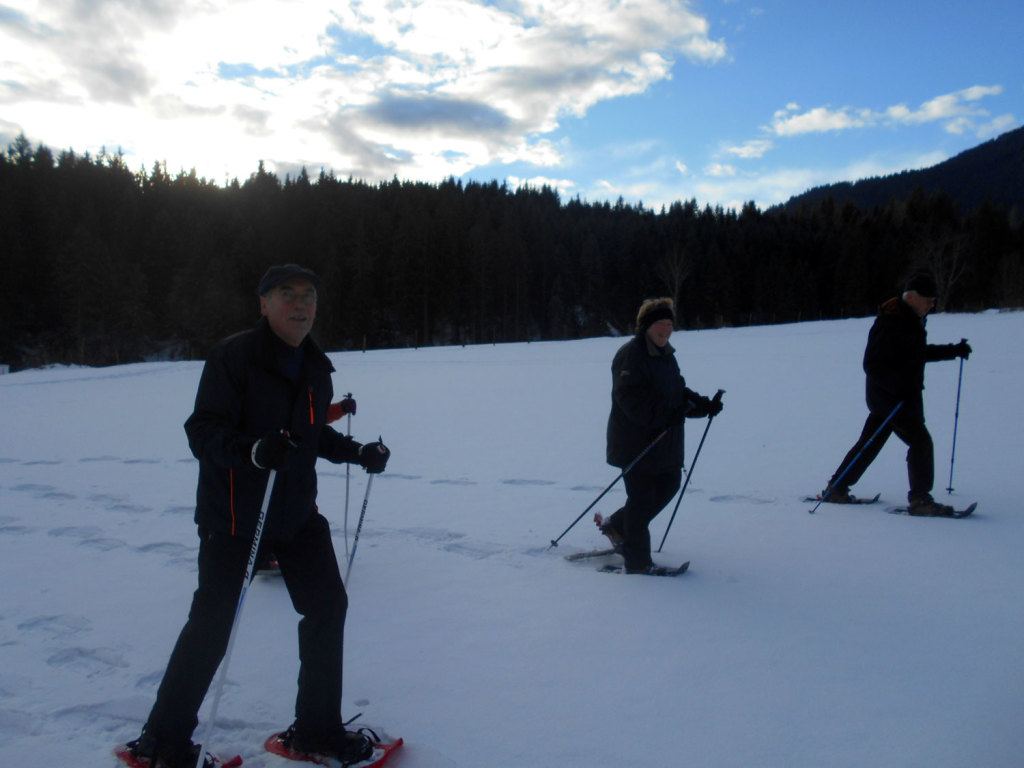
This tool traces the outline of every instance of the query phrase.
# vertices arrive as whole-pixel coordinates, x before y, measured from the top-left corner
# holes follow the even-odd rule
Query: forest
[[[201,358],[218,339],[254,324],[259,316],[256,285],[268,265],[295,262],[312,268],[322,277],[314,335],[325,351],[563,339],[631,333],[637,305],[647,296],[674,296],[682,329],[777,323],[871,315],[912,270],[930,270],[940,287],[940,310],[961,311],[1024,307],[1024,236],[1019,208],[989,202],[961,211],[947,191],[914,192],[867,209],[826,197],[811,204],[762,210],[750,203],[735,211],[684,200],[655,211],[638,204],[561,200],[556,190],[448,180],[434,184],[398,180],[372,183],[325,174],[278,178],[261,164],[247,179],[220,186],[184,170],[173,177],[159,162],[150,171],[129,169],[120,153],[79,154],[32,145],[21,135],[0,156],[0,362],[14,370],[51,364],[104,365],[144,360]]]

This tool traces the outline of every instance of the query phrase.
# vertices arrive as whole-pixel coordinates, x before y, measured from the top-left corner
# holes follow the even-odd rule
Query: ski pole
[[[343,529],[346,554],[346,558],[349,558],[348,543],[348,518],[350,490],[350,477],[351,465],[346,462],[346,485],[344,515],[344,524]],[[351,412],[347,416],[347,436],[351,439]],[[352,397],[352,393],[347,393],[344,399],[348,399]]]
[[[711,425],[714,415],[708,417],[709,418],[695,454],[691,462],[690,468],[687,472],[687,477],[682,487],[674,509],[667,525],[662,539],[657,551],[660,553],[664,544],[677,512],[684,494],[692,476],[692,473]],[[713,402],[720,402],[725,390],[719,389],[713,399]]]
[[[950,467],[949,484],[946,491],[950,494],[954,491],[952,484],[956,445],[961,389],[964,363],[964,359],[962,356],[960,360],[956,401],[953,438],[952,443],[952,449]],[[961,338],[961,344],[966,343],[966,339]]]
[[[894,408],[878,428],[865,443],[859,451],[836,479],[834,483],[830,483],[822,497],[813,508],[809,510],[809,514],[814,514],[817,510],[828,498],[834,485],[838,484],[874,440],[884,429],[904,404],[901,400]]]
[[[620,473],[582,513],[555,539],[551,540],[548,549],[558,546],[558,541],[568,533],[586,514],[593,507],[611,490],[613,486],[633,468],[668,432],[671,427],[666,427],[632,462],[623,469]]]
[[[203,768],[206,750],[221,696],[248,588],[253,578],[258,551],[277,474],[276,470],[271,469],[268,476],[266,489],[251,547],[242,586],[229,636],[227,648],[221,663],[215,691],[199,751],[195,768]]]
[[[360,515],[353,542],[352,550],[348,561],[345,578],[345,584],[348,585],[350,572],[352,568],[360,534],[365,516],[369,497],[372,486],[374,475],[373,473],[368,473],[367,484]]]

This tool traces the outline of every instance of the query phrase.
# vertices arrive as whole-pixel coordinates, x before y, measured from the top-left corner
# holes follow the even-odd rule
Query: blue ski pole
[[[879,427],[865,443],[857,454],[844,469],[834,482],[829,485],[822,497],[813,508],[809,510],[809,514],[814,514],[823,502],[825,502],[831,493],[832,487],[838,484],[874,440],[885,428],[903,405],[903,401],[900,401],[894,408]]]
[[[964,362],[964,358],[961,356],[959,369],[957,395],[956,397],[955,416],[950,467],[949,484],[946,491],[951,494],[954,490],[952,486],[953,472],[956,444],[961,390]],[[961,344],[966,343],[966,339],[961,338]]]

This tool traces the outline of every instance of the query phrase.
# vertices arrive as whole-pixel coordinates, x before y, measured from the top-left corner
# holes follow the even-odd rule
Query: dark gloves
[[[380,441],[362,445],[359,450],[358,459],[359,464],[366,469],[368,473],[374,474],[383,472],[390,456],[390,450]]]
[[[707,412],[709,417],[713,417],[721,413],[724,407],[720,396],[716,396],[716,397],[708,401]]]
[[[357,406],[356,401],[352,398],[351,394],[347,394],[341,401],[329,405],[327,413],[326,423],[329,424],[340,419],[344,416],[350,414],[355,415]]]
[[[291,440],[287,432],[283,430],[269,433],[255,443],[252,448],[251,459],[254,465],[260,469],[273,469],[279,471],[286,471],[288,464],[288,460],[299,446]]]
[[[972,351],[972,349],[964,338],[959,344],[953,345],[954,352],[957,357],[965,359],[968,359]]]
[[[680,424],[687,416],[700,417],[714,417],[723,411],[722,396],[725,392],[720,389],[712,399],[692,393],[690,397],[674,412],[670,424]]]

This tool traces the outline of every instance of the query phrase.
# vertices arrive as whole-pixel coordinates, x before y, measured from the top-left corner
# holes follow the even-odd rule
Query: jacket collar
[[[277,344],[282,343],[274,333],[265,317],[261,318],[255,329],[260,338],[260,354],[263,365],[270,370],[274,370],[277,366],[276,362],[277,356],[275,348]],[[304,353],[303,370],[331,373],[335,370],[328,357],[322,351],[309,334],[301,344]]]

